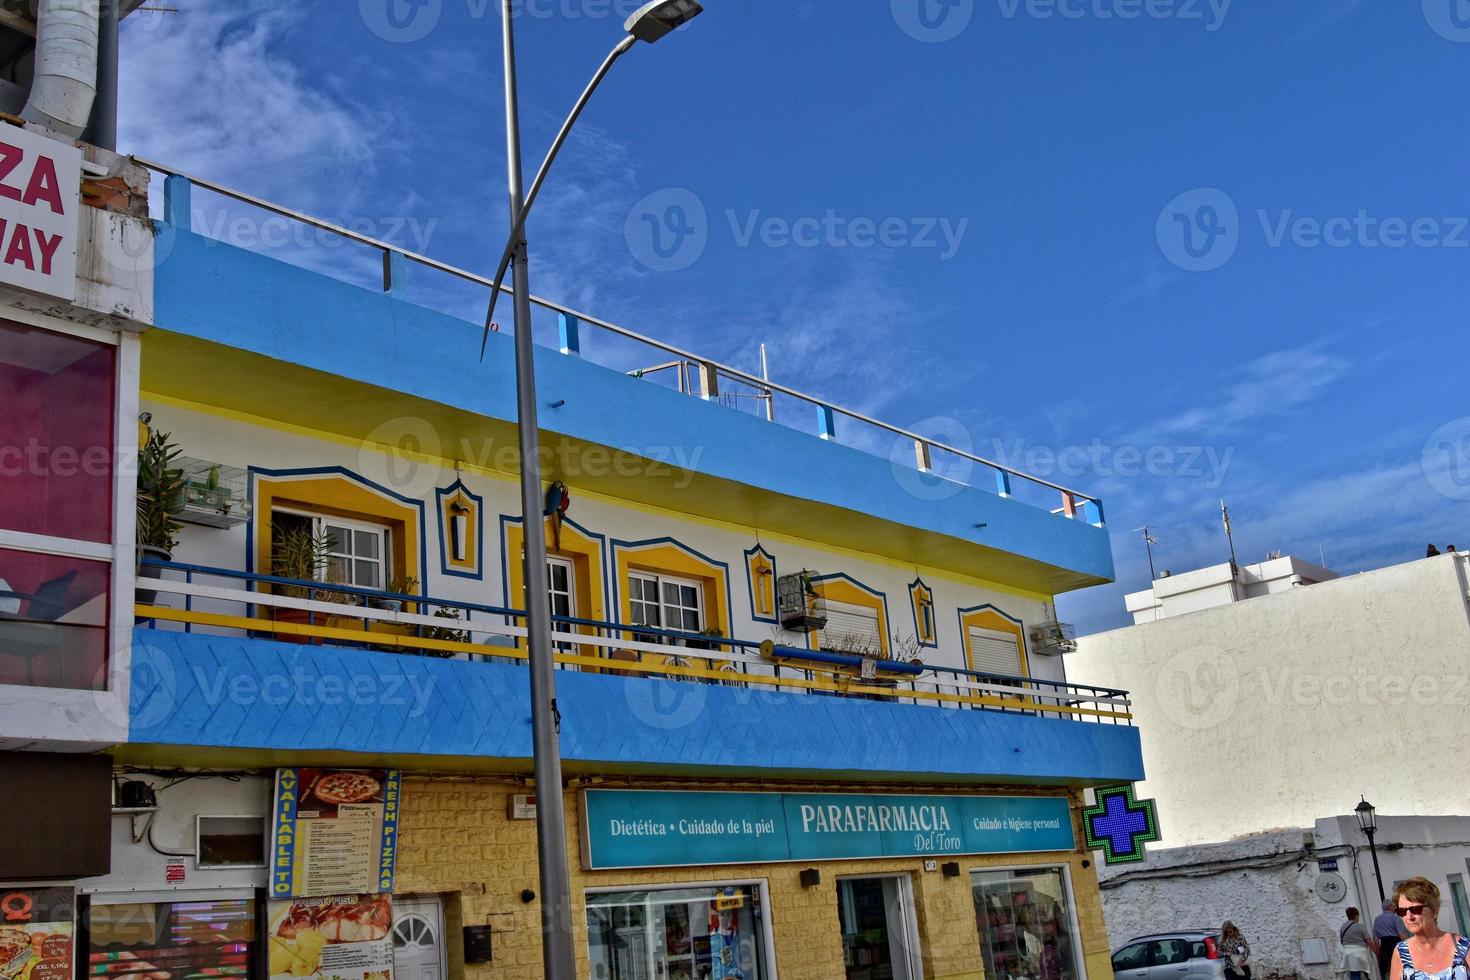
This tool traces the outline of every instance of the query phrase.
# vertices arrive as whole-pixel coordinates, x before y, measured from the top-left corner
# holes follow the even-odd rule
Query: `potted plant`
[[[171,561],[181,524],[175,519],[185,507],[185,481],[182,470],[172,465],[181,452],[171,441],[171,436],[149,427],[147,438],[139,449],[136,507],[136,539],[140,578],[161,579],[162,568],[141,564],[146,556],[163,561]],[[139,588],[136,593],[140,602],[151,605],[156,602],[157,590]]]
[[[355,600],[353,596],[324,587],[342,583],[326,580],[332,538],[328,532],[316,532],[307,524],[287,524],[278,521],[272,523],[272,547],[271,572],[274,577],[308,581],[323,581],[323,588],[300,585],[274,585],[272,591],[276,595],[340,604],[352,604]],[[272,607],[274,621],[299,624],[309,624],[322,617],[308,610]],[[302,638],[286,634],[277,635],[294,641],[320,644],[320,638]]]
[[[403,611],[404,600],[392,596],[415,594],[419,584],[417,578],[410,576],[405,577],[395,578],[388,583],[385,592],[389,594],[381,598],[374,598],[369,600],[371,607],[377,609],[395,612]]]
[[[447,625],[442,627],[423,627],[421,633],[424,638],[440,641],[456,643],[471,643],[470,632]],[[441,607],[434,612],[434,617],[458,624],[463,621],[457,609]],[[457,657],[456,651],[440,650],[417,650],[418,655],[447,659]]]

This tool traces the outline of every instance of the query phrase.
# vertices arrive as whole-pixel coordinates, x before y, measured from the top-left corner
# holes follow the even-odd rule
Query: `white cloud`
[[[365,112],[322,87],[277,51],[304,19],[290,4],[274,0],[240,9],[231,5],[194,4],[173,15],[140,13],[125,21],[120,85],[120,148],[301,209],[343,212],[343,198],[353,183],[337,179],[350,175],[359,181],[373,170],[375,129]]]

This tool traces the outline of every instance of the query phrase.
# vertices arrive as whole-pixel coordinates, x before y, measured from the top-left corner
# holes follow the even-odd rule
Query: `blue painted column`
[[[1011,476],[1008,472],[1001,470],[996,470],[996,479],[997,493],[1003,497],[1008,497],[1012,496]]]
[[[831,407],[823,405],[818,405],[818,413],[819,435],[823,440],[836,441],[835,422],[835,413]]]
[[[576,317],[561,313],[559,317],[560,349],[562,353],[580,357],[579,322]]]
[[[1105,520],[1103,508],[1100,501],[1092,500],[1082,502],[1081,509],[1084,520],[1088,523],[1100,527],[1105,526]]]
[[[166,177],[164,191],[164,222],[175,228],[186,232],[192,230],[192,185],[188,178],[178,175],[170,175]]]

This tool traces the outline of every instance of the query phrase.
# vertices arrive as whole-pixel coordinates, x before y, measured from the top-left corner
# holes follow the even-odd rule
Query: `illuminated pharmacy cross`
[[[1096,790],[1097,805],[1084,811],[1085,825],[1089,847],[1102,848],[1108,864],[1142,860],[1144,843],[1160,840],[1154,800],[1135,801],[1131,787],[1124,786]]]

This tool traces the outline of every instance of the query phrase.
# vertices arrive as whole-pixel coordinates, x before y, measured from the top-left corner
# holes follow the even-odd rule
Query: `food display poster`
[[[72,980],[74,900],[72,888],[0,889],[0,980]]]
[[[303,768],[278,768],[274,794],[270,897],[274,899],[389,893],[393,887],[399,819],[400,774],[398,770],[350,770]]]
[[[393,948],[391,938],[392,913],[390,896],[383,894],[353,895],[268,902],[269,927],[268,940],[269,975],[272,980],[302,980],[307,977],[322,980],[392,980]]]

